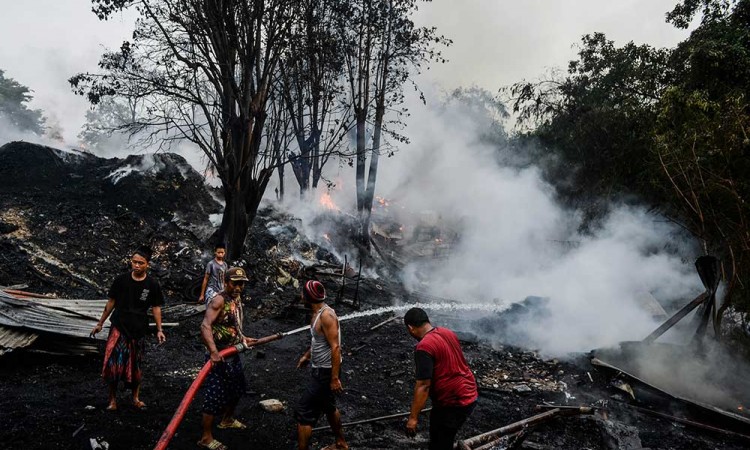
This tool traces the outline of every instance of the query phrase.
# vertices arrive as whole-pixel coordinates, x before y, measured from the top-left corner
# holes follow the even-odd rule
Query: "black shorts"
[[[295,411],[295,417],[298,423],[302,425],[314,425],[323,413],[328,414],[336,411],[336,405],[334,393],[330,390],[331,374],[331,368],[311,368],[311,376],[308,383]]]
[[[445,407],[433,406],[430,415],[430,420],[429,429],[430,437],[429,450],[452,450],[456,435],[459,429],[471,414],[476,406],[476,400],[473,403],[464,407]]]

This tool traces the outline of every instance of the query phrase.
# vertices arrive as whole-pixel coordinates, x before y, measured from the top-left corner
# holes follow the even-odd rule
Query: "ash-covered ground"
[[[113,276],[125,270],[129,251],[145,241],[157,249],[153,271],[167,291],[168,305],[194,303],[197,298],[196,282],[210,254],[208,215],[219,212],[219,206],[198,175],[178,156],[167,154],[106,160],[83,154],[72,154],[24,143],[13,143],[0,148],[0,286],[26,284],[26,290],[73,298],[102,298]],[[181,318],[178,326],[166,329],[167,342],[158,347],[153,338],[148,341],[142,390],[146,411],[128,407],[129,392],[120,392],[120,411],[106,412],[106,388],[99,377],[102,356],[68,357],[18,350],[0,358],[0,440],[3,448],[90,449],[96,442],[111,449],[148,449],[154,446],[206,357],[199,335],[200,315]],[[462,334],[464,352],[480,386],[479,405],[458,436],[467,437],[540,413],[535,408],[539,404],[596,405],[606,412],[595,415],[554,419],[535,428],[526,441],[529,448],[568,449],[734,449],[747,448],[748,443],[726,435],[697,430],[635,412],[624,393],[611,387],[609,375],[595,371],[584,355],[573,355],[566,361],[546,360],[531,350],[485,341],[479,336]],[[248,252],[243,258],[252,278],[245,300],[247,334],[258,337],[307,325],[309,316],[300,306],[292,278],[309,273],[295,257],[341,265],[330,253],[305,239],[296,220],[267,207],[262,210],[248,238]],[[343,381],[345,391],[338,399],[344,422],[408,411],[413,385],[412,341],[398,319],[371,331],[392,313],[385,313],[342,322],[344,352]],[[251,426],[245,431],[216,430],[216,438],[233,448],[296,449],[293,409],[309,373],[294,366],[309,342],[309,333],[301,332],[242,355],[249,386],[236,415]],[[427,416],[423,416],[417,438],[407,438],[400,419],[346,427],[347,440],[354,449],[401,449],[426,448]],[[360,280],[359,311],[410,299],[393,275]],[[171,444],[171,448],[194,449],[200,434],[200,394],[192,405]],[[281,413],[266,413],[257,402],[271,398],[281,400],[286,407]],[[313,449],[332,443],[330,431],[315,432]],[[460,318],[443,313],[434,315],[437,325],[451,325]],[[321,277],[333,298],[340,287],[333,277]],[[351,304],[334,304],[340,316],[355,312]]]

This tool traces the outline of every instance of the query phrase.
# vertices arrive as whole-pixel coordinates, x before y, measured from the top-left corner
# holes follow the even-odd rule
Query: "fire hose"
[[[186,393],[173,416],[156,445],[154,450],[162,450],[166,449],[183,419],[190,405],[198,390],[213,367],[213,363],[209,359],[200,371]],[[261,338],[256,341],[253,346],[249,347],[242,343],[225,349],[219,352],[220,356],[223,358],[235,355],[244,351],[279,339],[285,336],[284,332],[272,335]]]

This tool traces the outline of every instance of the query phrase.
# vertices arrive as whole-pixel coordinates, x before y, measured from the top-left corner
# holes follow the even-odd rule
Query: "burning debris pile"
[[[211,192],[180,157],[168,154],[104,160],[84,153],[71,153],[25,143],[13,143],[0,147],[0,286],[14,287],[0,295],[0,345],[7,349],[0,367],[0,416],[6,425],[0,432],[0,442],[11,448],[92,448],[92,443],[108,442],[110,448],[152,448],[206,358],[199,332],[201,317],[195,304],[212,230],[208,217],[221,211]],[[741,430],[729,429],[723,421],[708,422],[686,403],[645,389],[632,379],[612,378],[612,369],[592,366],[586,354],[569,361],[543,358],[537,351],[522,348],[523,338],[498,341],[499,330],[522,320],[535,320],[551,299],[532,297],[512,305],[470,313],[449,300],[404,290],[396,271],[407,261],[444,258],[459,240],[458,226],[426,212],[416,221],[393,214],[393,203],[382,200],[373,217],[373,260],[361,260],[351,243],[353,219],[333,206],[314,227],[322,236],[309,236],[307,224],[270,206],[261,209],[249,234],[243,264],[251,275],[244,303],[250,319],[248,335],[263,336],[308,325],[310,315],[298,302],[300,282],[316,278],[326,286],[329,301],[342,319],[344,392],[338,400],[350,446],[360,449],[409,449],[426,445],[425,418],[415,439],[405,436],[402,421],[413,391],[413,343],[405,332],[399,312],[415,302],[423,303],[437,326],[457,327],[467,361],[476,375],[480,396],[478,406],[458,436],[468,448],[607,449],[746,448],[748,441]],[[166,329],[167,343],[148,342],[143,393],[150,410],[104,411],[106,392],[98,380],[101,356],[76,358],[48,355],[99,351],[103,344],[86,336],[101,312],[106,289],[115,275],[125,270],[126,254],[145,240],[156,249],[153,271],[168,295],[163,319],[174,326]],[[303,390],[307,373],[293,368],[309,342],[309,335],[301,332],[244,354],[249,389],[236,414],[251,425],[248,431],[218,431],[218,438],[233,448],[289,448],[295,442],[293,407]],[[193,448],[201,426],[197,407],[191,407],[170,448]],[[329,443],[328,430],[319,429],[312,439],[316,448]],[[33,294],[28,291],[99,300],[66,300]],[[379,257],[386,267],[370,268]],[[275,399],[273,413],[263,407]],[[42,357],[26,350],[46,351]],[[621,390],[629,384],[632,395]]]

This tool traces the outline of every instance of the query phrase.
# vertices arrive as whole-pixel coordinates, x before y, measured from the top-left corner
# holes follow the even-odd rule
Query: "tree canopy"
[[[387,125],[386,111],[397,117],[403,100],[402,87],[425,61],[440,59],[433,46],[448,42],[431,28],[417,27],[410,18],[416,8],[417,0],[302,1],[292,0],[92,0],[94,11],[102,20],[125,8],[135,8],[140,15],[131,41],[101,57],[99,73],[81,73],[69,79],[74,91],[87,97],[94,106],[110,96],[125,99],[133,107],[131,117],[118,129],[140,137],[141,142],[164,147],[175,141],[190,141],[203,151],[221,181],[226,206],[218,238],[226,241],[230,258],[240,257],[246,235],[272,174],[290,162],[302,194],[321,179],[323,166],[333,154],[357,157],[357,205],[367,230],[383,130],[397,136]],[[357,136],[356,151],[348,151],[346,137],[354,126]],[[371,162],[366,191],[364,187],[364,163],[368,156]]]
[[[619,47],[600,33],[584,36],[577,59],[571,62],[566,73],[535,82],[519,82],[507,90],[524,131],[522,139],[536,138],[551,152],[559,152],[561,162],[547,174],[550,181],[559,186],[563,198],[577,205],[596,205],[590,211],[590,219],[602,214],[611,199],[622,199],[635,195],[683,226],[702,242],[706,252],[717,254],[723,258],[730,302],[736,299],[744,309],[750,309],[750,297],[744,283],[750,279],[750,211],[746,203],[750,190],[750,137],[750,0],[682,0],[667,16],[667,20],[679,27],[686,27],[699,16],[700,22],[687,39],[672,49],[660,49],[631,42]],[[566,175],[574,177],[572,183],[565,181]]]
[[[45,119],[41,110],[37,109],[31,109],[27,106],[33,97],[29,88],[21,84],[12,78],[7,78],[4,71],[0,68],[0,120],[6,121],[7,123],[20,131],[26,131],[41,135],[45,132]]]

